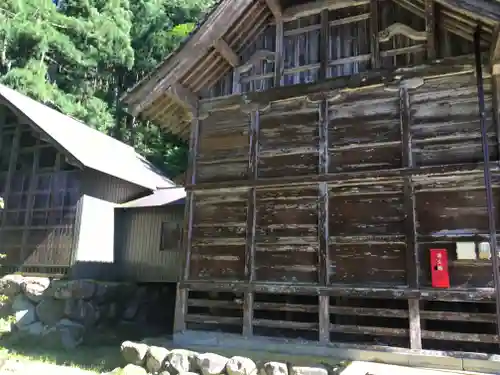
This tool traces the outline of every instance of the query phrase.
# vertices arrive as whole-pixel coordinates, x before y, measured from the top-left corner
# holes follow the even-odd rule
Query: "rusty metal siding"
[[[160,251],[161,223],[171,221],[182,223],[184,218],[184,205],[175,205],[156,208],[148,208],[120,210],[123,215],[117,236],[122,238],[118,251],[120,259],[120,274],[123,279],[141,282],[177,282],[181,275],[183,258],[180,248],[175,251]]]

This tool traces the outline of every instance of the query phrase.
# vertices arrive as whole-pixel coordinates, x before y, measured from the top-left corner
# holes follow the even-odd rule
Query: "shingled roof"
[[[10,106],[28,119],[28,123],[41,132],[65,151],[83,167],[90,168],[106,174],[143,187],[153,190],[175,186],[175,183],[166,177],[155,167],[131,147],[75,119],[65,115],[18,92],[0,84],[0,97]]]

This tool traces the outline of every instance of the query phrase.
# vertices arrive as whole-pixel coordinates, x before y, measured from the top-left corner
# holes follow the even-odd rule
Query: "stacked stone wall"
[[[214,353],[199,353],[191,350],[179,349],[170,350],[161,346],[149,345],[143,342],[124,341],[121,346],[121,353],[127,365],[123,368],[117,369],[104,375],[234,375],[334,375],[340,373],[347,363],[340,363],[336,366],[326,364],[311,366],[298,366],[291,363],[285,363],[274,361],[255,361],[251,358],[240,356],[234,356],[230,358]]]
[[[147,288],[128,283],[101,282],[92,280],[54,280],[44,277],[30,277],[18,275],[9,275],[0,279],[0,312],[3,324],[3,331],[8,331],[11,338],[18,339],[41,340],[44,345],[62,346],[66,348],[74,348],[86,340],[100,334],[108,339],[121,330],[126,331],[125,325],[138,326],[147,323],[148,310],[154,309],[155,297],[149,293]],[[147,329],[142,325],[141,330]]]

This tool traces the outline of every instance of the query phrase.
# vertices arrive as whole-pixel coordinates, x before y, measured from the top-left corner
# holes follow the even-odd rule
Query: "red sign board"
[[[430,249],[430,257],[431,277],[432,287],[437,288],[449,288],[450,284],[448,264],[448,255],[446,249]]]

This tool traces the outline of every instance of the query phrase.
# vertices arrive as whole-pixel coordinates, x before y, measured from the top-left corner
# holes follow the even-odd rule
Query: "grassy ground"
[[[82,346],[76,349],[70,351],[60,350],[50,350],[32,347],[26,344],[21,344],[11,345],[0,340],[0,356],[4,358],[20,360],[21,361],[36,361],[78,368],[98,372],[106,372],[123,365],[121,356],[119,350],[119,345],[98,347],[94,346]]]

